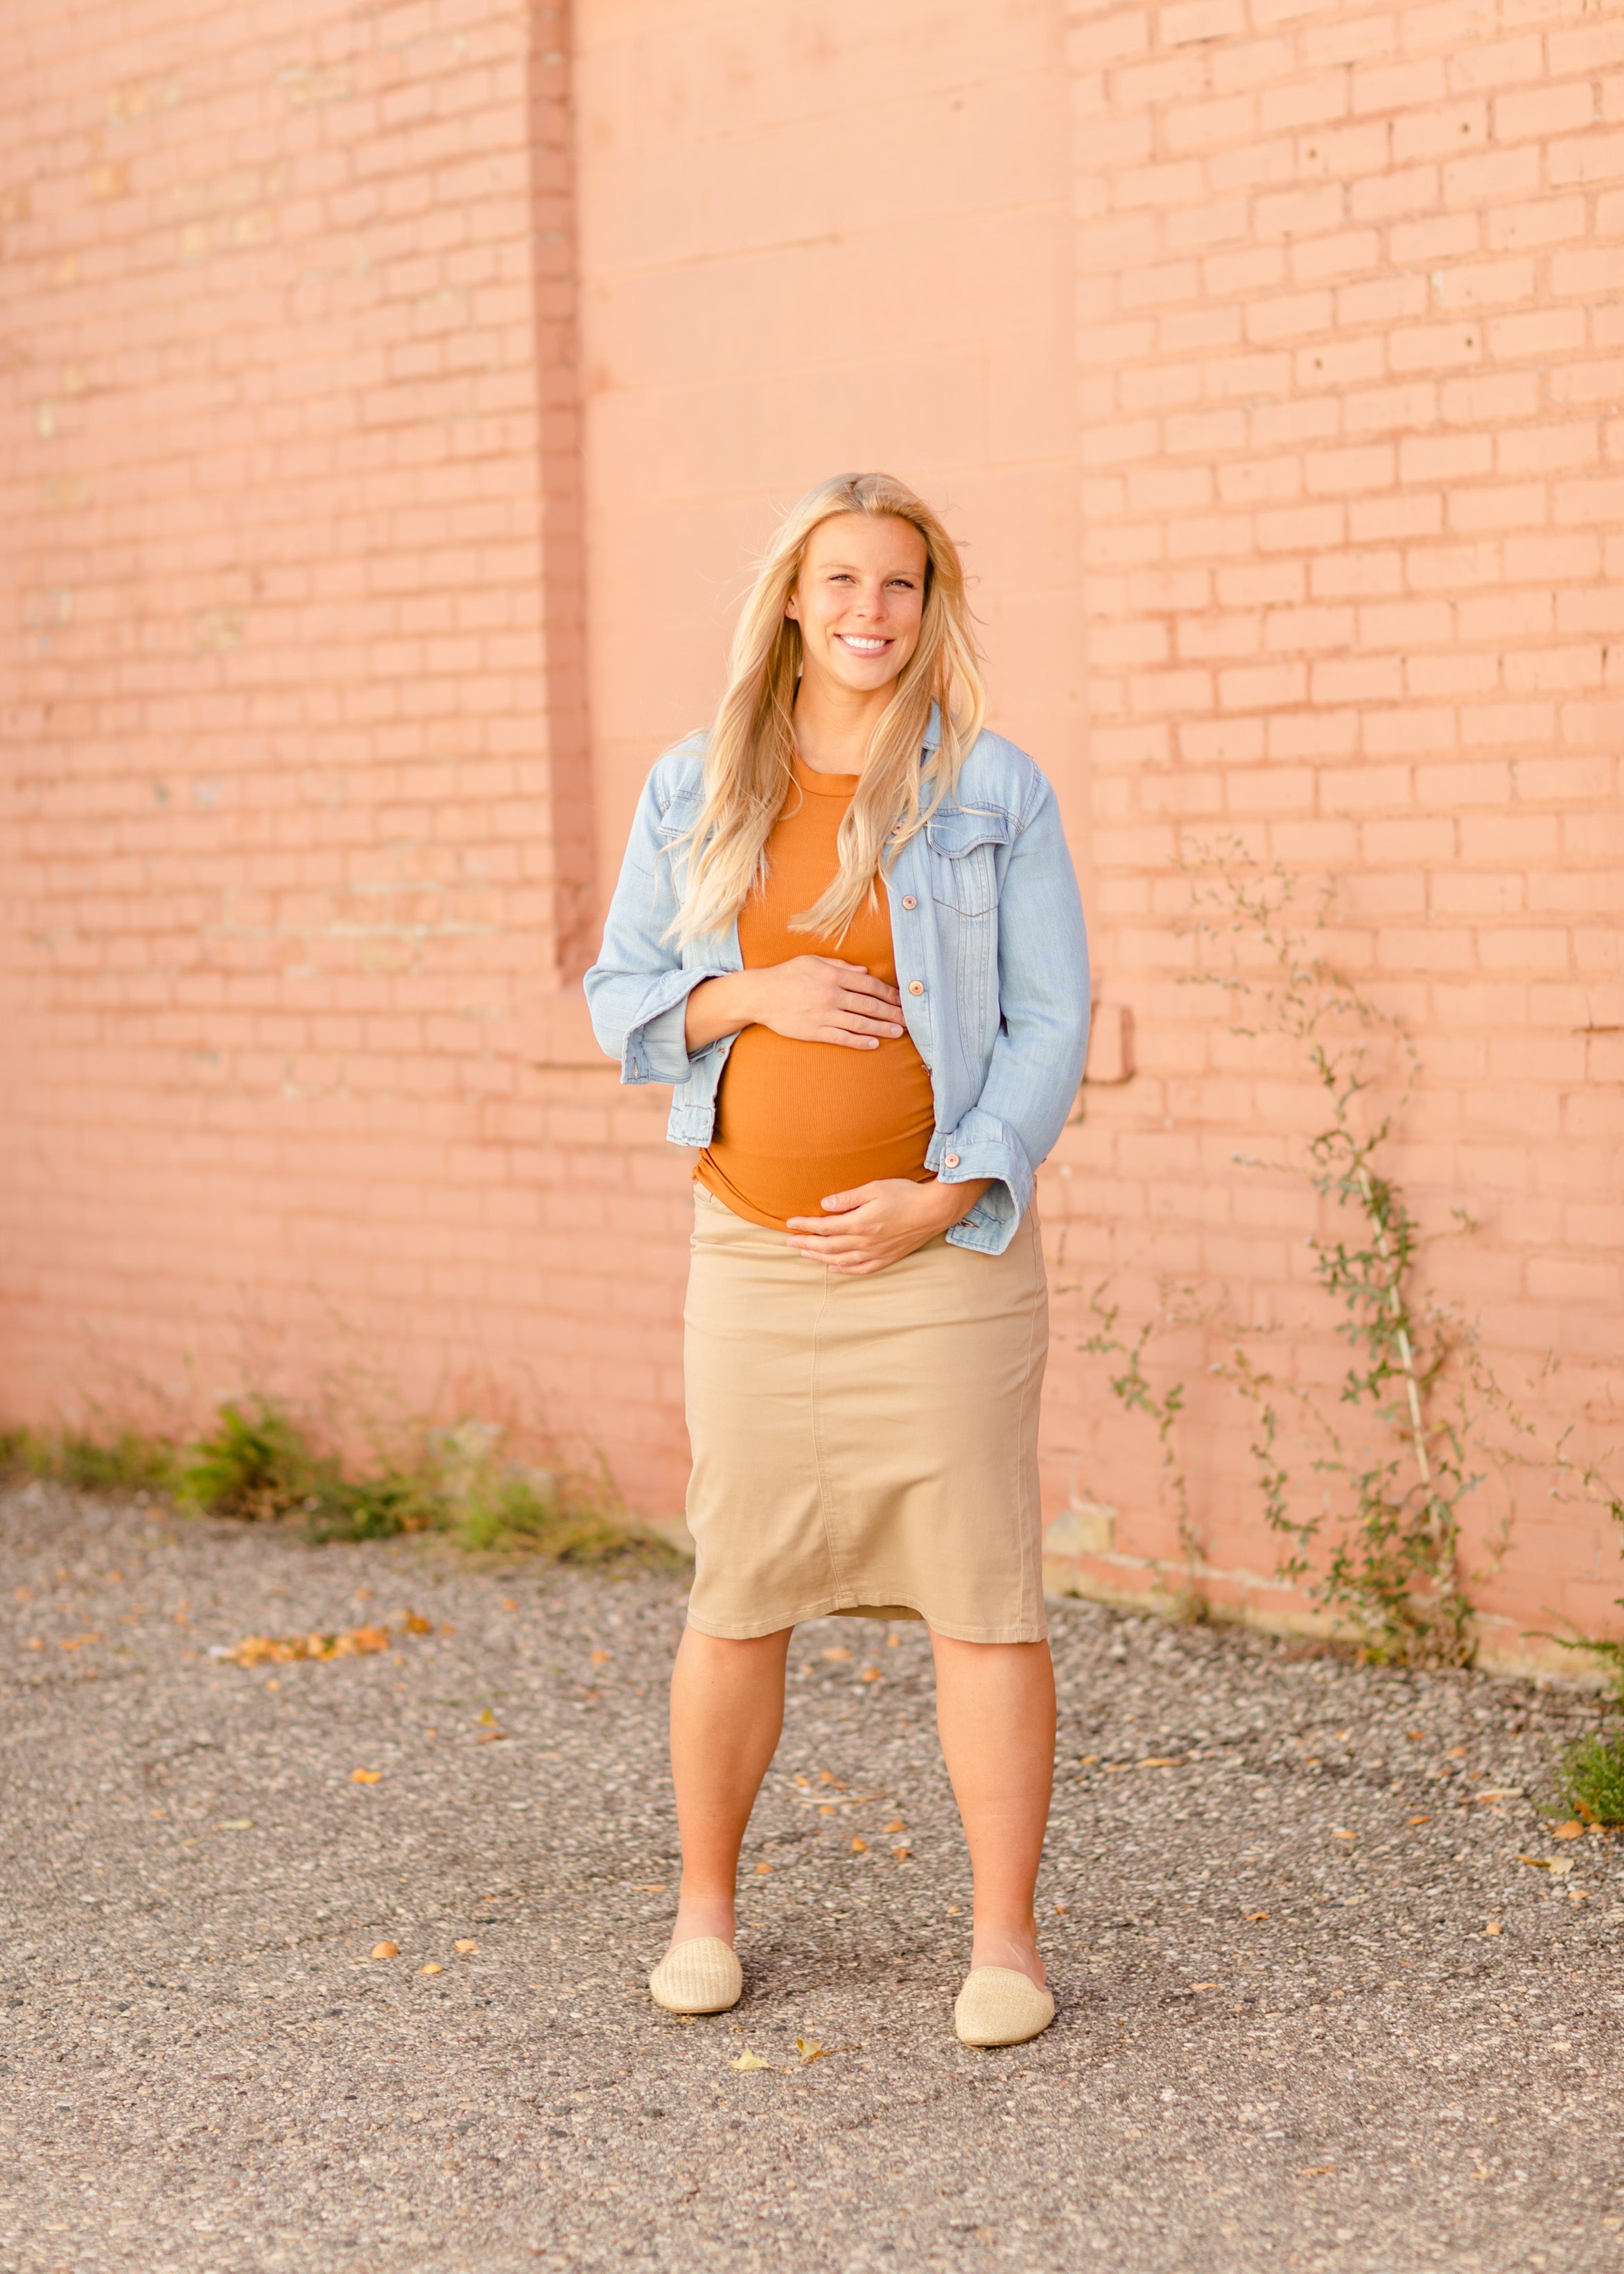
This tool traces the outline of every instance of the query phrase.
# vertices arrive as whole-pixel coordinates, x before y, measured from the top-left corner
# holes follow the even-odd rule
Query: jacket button
[[[924,990],[923,983],[916,980],[909,983],[909,992],[912,996],[918,997],[923,995]]]
[[[950,1168],[955,1168],[960,1165],[960,1156],[956,1153],[948,1153],[944,1156],[944,1165]]]
[[[903,896],[902,905],[906,910],[914,910],[917,906],[917,898],[910,893]]]

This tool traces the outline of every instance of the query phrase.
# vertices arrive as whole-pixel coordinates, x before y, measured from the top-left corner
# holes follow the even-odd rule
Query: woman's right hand
[[[883,1039],[898,1039],[904,1033],[898,990],[861,967],[835,958],[805,955],[782,963],[718,976],[695,988],[688,997],[684,1036],[690,1057],[723,1036],[757,1023],[786,1038],[831,1043],[861,1050],[876,1049]]]

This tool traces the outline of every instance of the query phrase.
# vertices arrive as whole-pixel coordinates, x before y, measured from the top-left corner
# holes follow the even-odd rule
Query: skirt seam
[[[848,1587],[842,1558],[838,1551],[831,1502],[832,1495],[823,1439],[818,1375],[821,1350],[821,1331],[830,1301],[832,1276],[828,1265],[824,1265],[824,1284],[811,1333],[811,1379],[810,1385],[812,1435],[818,1484],[819,1505],[827,1556],[836,1594],[846,1593]]]
[[[1022,1449],[1018,1490],[1018,1519],[1021,1539],[1023,1612],[1035,1600],[1037,1622],[1048,1631],[1041,1580],[1041,1510],[1037,1510],[1037,1572],[1034,1569],[1032,1506],[1034,1482],[1026,1449],[1028,1443],[1026,1420],[1034,1388],[1033,1354],[1041,1300],[1047,1308],[1047,1284],[1034,1213],[1028,1209],[1026,1219],[1030,1239],[1036,1239],[1039,1246],[1037,1291],[1032,1301],[1026,1367],[1021,1393],[1019,1440]]]

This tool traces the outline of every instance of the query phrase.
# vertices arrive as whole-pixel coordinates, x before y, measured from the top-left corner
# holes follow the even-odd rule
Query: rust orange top
[[[785,1038],[758,1023],[736,1036],[721,1078],[714,1134],[695,1169],[697,1180],[736,1214],[756,1224],[784,1230],[790,1216],[820,1216],[822,1198],[876,1178],[930,1179],[923,1163],[935,1125],[930,1075],[910,1036],[883,1040],[872,1050]],[[856,777],[816,772],[796,761],[795,786],[768,840],[770,872],[765,887],[753,893],[738,918],[741,959],[748,970],[810,954],[837,956],[897,984],[888,904],[880,887],[876,907],[861,909],[842,941],[788,929],[790,917],[813,906],[838,869],[837,833],[856,786]]]

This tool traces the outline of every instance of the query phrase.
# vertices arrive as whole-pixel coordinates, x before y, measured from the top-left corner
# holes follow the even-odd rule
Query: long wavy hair
[[[857,787],[838,833],[838,873],[814,907],[792,919],[792,930],[839,938],[874,894],[882,866],[928,819],[951,787],[984,722],[986,702],[957,547],[936,514],[903,483],[884,473],[837,475],[818,484],[784,516],[759,566],[733,638],[727,685],[706,744],[703,804],[695,824],[673,847],[682,886],[672,937],[682,943],[726,928],[767,873],[766,842],[793,784],[793,705],[803,659],[801,627],[785,614],[813,530],[833,516],[895,516],[917,529],[926,547],[925,591],[919,638],[872,733]],[[940,742],[921,764],[921,751],[933,700],[940,716]]]

